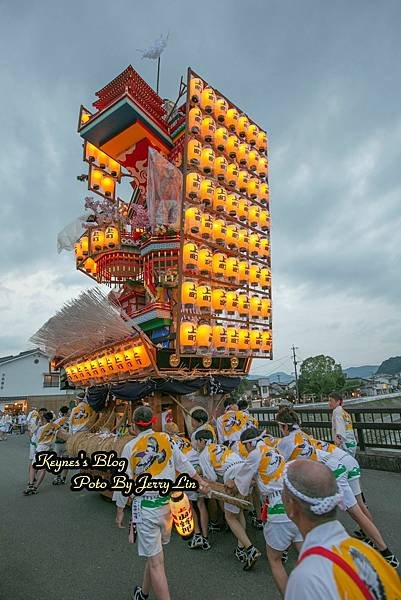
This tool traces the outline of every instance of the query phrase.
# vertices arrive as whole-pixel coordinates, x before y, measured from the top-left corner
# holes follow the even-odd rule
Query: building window
[[[43,385],[44,388],[50,388],[48,387],[55,388],[59,388],[60,381],[60,377],[59,374],[44,374],[44,378]]]

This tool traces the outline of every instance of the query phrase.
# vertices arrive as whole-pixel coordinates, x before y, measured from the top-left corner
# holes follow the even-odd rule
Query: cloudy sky
[[[0,356],[28,348],[27,340],[63,303],[91,285],[82,274],[75,272],[72,254],[56,252],[56,234],[81,212],[86,187],[75,179],[82,171],[80,138],[75,132],[80,103],[90,106],[96,92],[131,63],[152,86],[155,82],[155,63],[141,59],[137,49],[144,48],[162,33],[170,32],[168,46],[162,58],[161,95],[175,99],[179,80],[189,64],[268,130],[270,137],[270,180],[272,193],[275,362],[254,365],[257,373],[268,373],[277,369],[290,371],[290,346],[296,344],[300,359],[325,352],[344,365],[378,364],[387,357],[401,354],[401,274],[401,112],[400,107],[401,5],[400,1],[352,0],[306,0],[300,1],[274,0],[208,0],[190,5],[183,0],[131,0],[64,2],[57,0],[3,2],[0,29],[1,232],[0,293]]]

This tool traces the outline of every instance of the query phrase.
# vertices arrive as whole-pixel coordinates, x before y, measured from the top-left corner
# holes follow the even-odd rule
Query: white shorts
[[[351,488],[349,482],[347,478],[347,473],[345,473],[336,479],[339,488],[343,496],[343,500],[346,511],[356,505],[357,503],[354,493]]]
[[[172,524],[172,516],[168,502],[166,505],[155,508],[145,508],[141,507],[141,522],[137,524],[138,540],[138,552],[139,556],[150,557],[157,555],[162,551],[162,546],[169,543],[171,534]]]
[[[350,488],[355,496],[359,495],[362,493],[360,483],[360,477],[356,477],[351,479],[349,477],[348,481]]]
[[[297,542],[301,543],[303,539],[301,534],[294,522],[290,520],[282,522],[275,522],[268,519],[263,528],[264,536],[266,543],[266,545],[275,550],[282,552],[288,548],[293,542]]]
[[[36,453],[36,444],[34,444],[30,443],[29,450],[29,460],[30,462],[34,462]]]
[[[235,479],[236,472],[238,471],[241,466],[241,464],[235,464],[230,467],[227,470],[224,474],[223,481],[225,484],[228,480],[232,480]],[[241,510],[240,507],[237,506],[233,504],[226,502],[224,502],[224,510],[226,510],[231,513],[235,514],[239,514]]]

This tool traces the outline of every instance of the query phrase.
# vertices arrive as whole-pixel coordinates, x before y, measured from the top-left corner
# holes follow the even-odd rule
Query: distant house
[[[26,412],[33,406],[41,405],[53,410],[71,399],[71,395],[75,392],[70,390],[68,392],[60,390],[60,372],[52,372],[49,367],[49,358],[39,349],[32,349],[15,355],[0,357],[0,408],[12,411],[22,411]]]

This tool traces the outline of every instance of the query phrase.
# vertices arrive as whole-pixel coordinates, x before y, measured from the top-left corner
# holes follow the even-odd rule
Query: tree
[[[343,389],[345,382],[345,377],[342,371],[341,365],[335,361],[332,357],[323,355],[310,357],[303,361],[300,369],[299,384],[300,395],[309,394],[313,394],[321,398],[333,391],[339,391]]]

